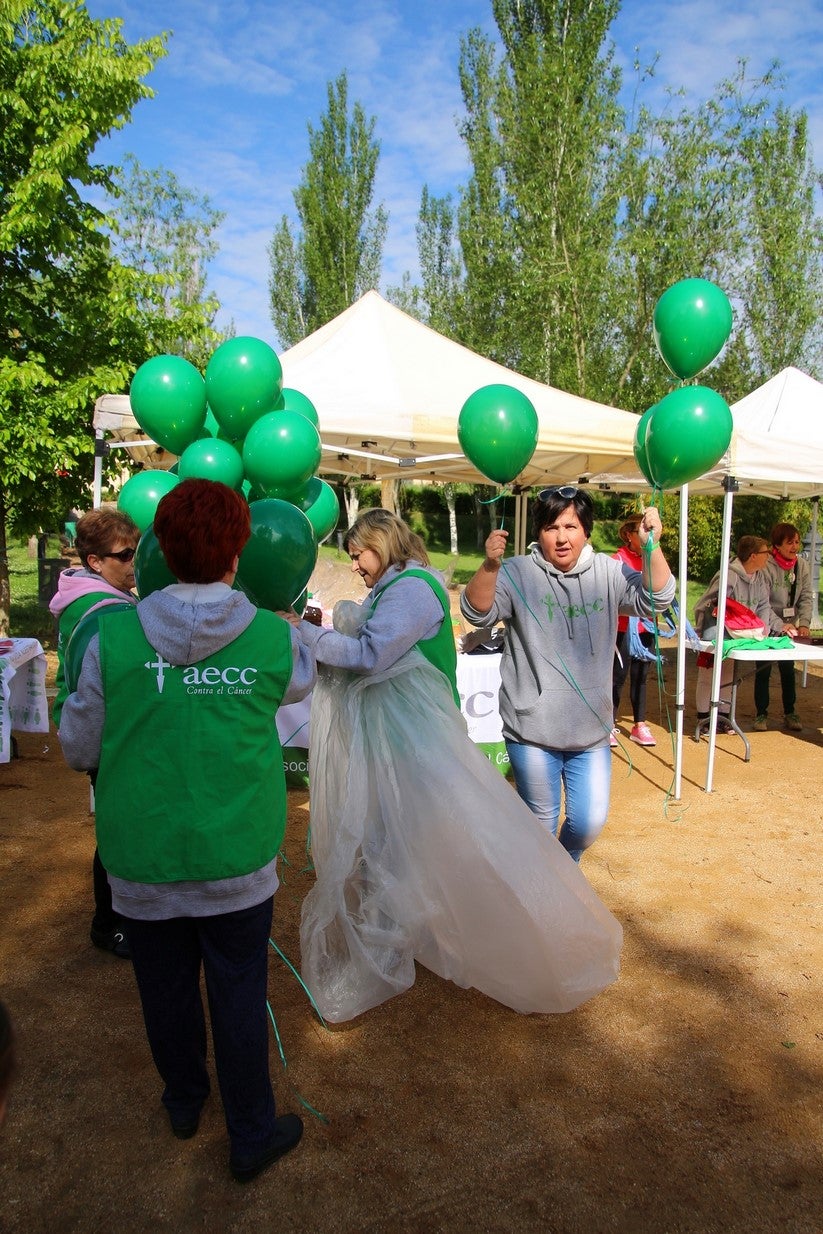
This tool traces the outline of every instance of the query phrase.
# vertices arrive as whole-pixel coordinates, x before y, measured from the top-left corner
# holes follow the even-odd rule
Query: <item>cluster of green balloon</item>
[[[132,516],[143,534],[135,558],[136,586],[141,597],[174,581],[151,526],[160,498],[182,479],[194,477],[220,481],[242,493],[251,504],[253,535],[243,555],[236,585],[265,607],[285,610],[301,597],[316,560],[318,545],[332,533],[340,517],[339,501],[332,487],[315,475],[322,453],[316,408],[301,391],[282,387],[282,368],[275,351],[260,339],[241,337],[223,342],[210,357],[204,378],[189,362],[175,356],[156,356],[137,369],[130,392],[133,413],[146,434],[180,458],[171,471],[140,472],[124,485],[117,505]]]
[[[459,443],[464,454],[479,472],[495,483],[506,484],[515,479],[532,458],[537,444],[539,427],[537,414],[533,405],[526,395],[516,388],[503,384],[491,384],[480,388],[468,397],[459,414],[457,429]]]
[[[640,470],[649,483],[659,489],[682,487],[714,467],[728,448],[734,423],[726,401],[712,389],[701,385],[681,385],[643,413],[635,430],[634,456]],[[728,339],[732,325],[732,306],[722,289],[704,279],[684,279],[670,287],[658,300],[653,317],[654,338],[659,352],[670,371],[683,382],[693,378],[717,357]]]

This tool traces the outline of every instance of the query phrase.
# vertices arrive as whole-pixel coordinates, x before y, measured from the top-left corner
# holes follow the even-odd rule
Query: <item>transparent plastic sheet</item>
[[[312,701],[310,769],[312,853],[318,879],[303,904],[301,927],[302,976],[327,1021],[346,1021],[410,987],[415,979],[414,960],[463,987],[472,986],[520,1012],[565,1012],[598,993],[618,977],[622,930],[573,861],[470,740],[443,677],[415,650],[384,673],[368,677],[322,667]],[[342,601],[334,608],[335,627],[352,634],[367,615],[357,603]]]

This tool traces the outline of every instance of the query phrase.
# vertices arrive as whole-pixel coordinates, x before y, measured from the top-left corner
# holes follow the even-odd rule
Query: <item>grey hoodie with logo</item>
[[[507,624],[501,667],[500,711],[504,739],[571,752],[582,751],[607,744],[612,725],[612,669],[619,614],[647,618],[671,605],[677,587],[670,577],[664,588],[650,596],[639,572],[586,544],[574,568],[564,573],[551,565],[535,543],[529,554],[505,559],[498,574],[494,601],[488,614],[473,609],[463,593],[460,610],[471,624],[489,628],[502,620]]]

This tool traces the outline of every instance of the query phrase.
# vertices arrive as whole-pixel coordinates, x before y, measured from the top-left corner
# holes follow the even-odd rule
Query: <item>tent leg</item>
[[[680,501],[679,534],[678,599],[680,616],[677,627],[676,670],[676,706],[674,800],[681,800],[685,698],[685,638],[687,594],[688,524],[688,513],[689,495],[688,484],[681,488]]]
[[[720,680],[722,668],[722,653],[730,553],[730,540],[734,492],[739,488],[735,477],[727,476],[724,479],[724,494],[723,525],[721,547],[721,560],[717,609],[717,629],[711,689],[710,722],[708,741],[709,746],[705,787],[707,793],[712,791],[713,771],[716,742],[718,713],[720,702]]]

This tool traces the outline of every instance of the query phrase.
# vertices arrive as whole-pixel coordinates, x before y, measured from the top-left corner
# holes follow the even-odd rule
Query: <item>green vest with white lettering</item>
[[[286,793],[282,754],[274,717],[290,679],[293,660],[289,625],[274,613],[259,609],[247,630],[224,648],[191,666],[172,666],[148,643],[136,611],[100,614],[100,661],[106,710],[95,799],[97,843],[105,870],[125,880],[149,883],[214,880],[245,875],[266,865],[278,853],[285,831]]]
[[[446,675],[456,706],[460,708],[460,699],[457,687],[456,674],[457,653],[451,622],[451,611],[447,594],[436,578],[426,571],[410,567],[398,574],[379,592],[372,605],[372,612],[382,596],[392,584],[404,578],[413,577],[420,578],[427,582],[440,602],[444,612],[444,619],[437,633],[429,639],[419,640],[416,646],[429,662]]]

